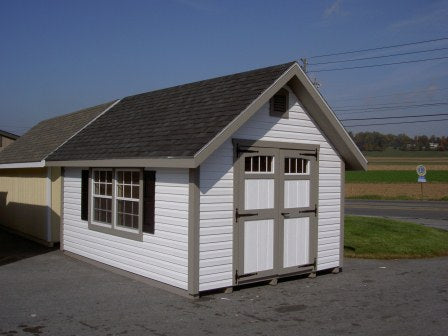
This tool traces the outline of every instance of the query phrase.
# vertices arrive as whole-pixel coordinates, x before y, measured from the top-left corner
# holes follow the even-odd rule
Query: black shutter
[[[153,234],[155,229],[155,171],[144,171],[143,182],[144,185],[143,190],[143,232]]]
[[[88,201],[89,197],[88,193],[89,185],[89,170],[82,170],[81,191],[81,219],[84,220],[88,220]]]

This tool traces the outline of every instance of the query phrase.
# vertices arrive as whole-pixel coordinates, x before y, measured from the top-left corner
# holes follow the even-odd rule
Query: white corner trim
[[[60,148],[64,145],[70,140],[78,134],[84,129],[91,124],[101,116],[121,101],[121,99],[118,99],[97,116],[90,121],[81,128],[66,140],[55,149],[53,151],[46,155],[44,159],[48,158],[51,155]]]
[[[18,163],[0,164],[0,169],[8,169],[27,168],[42,168],[46,166],[46,164],[45,160],[41,160],[43,161],[35,162],[30,162]]]

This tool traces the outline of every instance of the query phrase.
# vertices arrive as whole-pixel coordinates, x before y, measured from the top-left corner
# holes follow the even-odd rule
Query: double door
[[[251,146],[244,146],[239,144],[236,151],[235,174],[235,198],[236,202],[235,221],[237,235],[235,239],[236,256],[235,284],[242,283],[264,278],[269,278],[313,270],[315,266],[317,249],[317,192],[318,184],[317,149],[308,145],[303,149],[287,149]]]

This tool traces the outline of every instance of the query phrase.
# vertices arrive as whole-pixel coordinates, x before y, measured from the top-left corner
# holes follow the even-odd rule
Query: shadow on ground
[[[53,251],[57,249],[56,247],[47,247],[21,237],[10,233],[0,228],[0,266],[12,263],[17,261],[35,256]]]

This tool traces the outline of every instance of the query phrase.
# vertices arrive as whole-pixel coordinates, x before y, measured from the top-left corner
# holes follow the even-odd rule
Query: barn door
[[[305,151],[258,147],[246,147],[238,146],[236,151],[235,178],[235,234],[235,284],[249,282],[255,279],[271,278],[280,275],[297,273],[314,268],[317,246],[317,151]]]
[[[238,281],[270,276],[276,273],[275,264],[278,234],[277,230],[278,220],[276,182],[275,174],[278,169],[277,150],[273,149],[251,148],[243,148],[239,147],[239,176],[238,183],[239,201],[235,211],[235,218],[238,228],[238,242],[240,255],[236,277]]]
[[[279,236],[282,241],[279,260],[281,264],[280,273],[289,273],[294,272],[298,268],[314,264],[317,251],[317,215],[318,207],[317,200],[318,196],[317,173],[317,152],[306,152],[286,150],[280,150],[280,168],[281,172],[279,180],[279,209],[280,213],[279,230]]]

